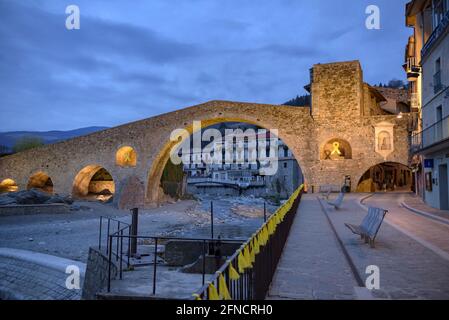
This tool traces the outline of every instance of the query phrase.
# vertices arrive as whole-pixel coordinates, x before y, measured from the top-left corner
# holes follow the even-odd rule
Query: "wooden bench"
[[[340,192],[339,196],[334,200],[336,201],[327,201],[328,204],[332,206],[334,206],[334,208],[338,210],[341,206],[345,196],[345,193],[341,192]]]
[[[367,215],[359,226],[350,224],[345,224],[353,233],[361,236],[362,240],[365,240],[365,243],[369,243],[372,248],[376,247],[375,246],[375,240],[377,236],[379,230],[383,222],[385,215],[389,211],[381,208],[369,207],[368,213]]]

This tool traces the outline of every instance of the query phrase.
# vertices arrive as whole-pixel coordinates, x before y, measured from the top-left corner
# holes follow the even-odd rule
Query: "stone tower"
[[[359,61],[350,61],[335,63],[314,65],[311,71],[311,79],[310,90],[312,97],[312,106],[311,113],[314,118],[331,118],[342,119],[349,117],[360,116],[362,111],[363,97],[363,74]]]

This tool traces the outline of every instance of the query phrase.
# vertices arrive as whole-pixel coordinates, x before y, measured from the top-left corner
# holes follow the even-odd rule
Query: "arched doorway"
[[[373,166],[364,173],[358,182],[357,192],[408,192],[413,190],[414,186],[414,181],[411,169],[408,167],[402,164],[394,162],[385,162]]]
[[[73,187],[73,196],[80,199],[93,200],[97,200],[105,202],[111,199],[115,192],[115,184],[111,174],[106,169],[99,165],[90,165],[83,168],[77,175],[74,180]]]
[[[17,183],[12,179],[8,178],[3,180],[0,182],[0,193],[16,192],[19,189]]]
[[[38,189],[45,192],[49,193],[53,193],[53,182],[51,178],[44,172],[40,171],[32,175],[29,180],[27,186],[27,190],[34,189]]]
[[[146,196],[147,203],[154,204],[164,200],[167,194],[176,196],[185,191],[182,184],[192,175],[200,179],[213,179],[216,188],[216,180],[223,180],[238,185],[237,192],[234,185],[228,188],[229,193],[233,194],[242,195],[241,185],[250,184],[257,184],[263,188],[264,183],[276,191],[266,189],[266,193],[279,193],[282,199],[287,198],[294,189],[304,182],[303,173],[292,149],[276,135],[272,134],[272,138],[279,140],[278,159],[276,174],[263,176],[256,173],[264,169],[264,164],[259,163],[254,165],[242,164],[225,165],[221,166],[211,165],[207,166],[196,163],[176,165],[170,161],[170,154],[177,144],[187,140],[198,132],[202,138],[208,129],[222,131],[222,126],[243,126],[242,131],[246,134],[246,128],[254,128],[256,132],[256,140],[260,139],[258,130],[266,130],[265,134],[270,134],[269,130],[250,121],[214,119],[201,123],[201,128],[186,127],[184,134],[179,136],[176,142],[171,141],[166,143],[153,162],[149,175]],[[215,138],[210,139],[206,133],[207,138],[202,142],[201,149],[215,142]],[[191,160],[197,156],[194,150],[190,156]],[[246,136],[242,141],[246,145],[248,141]],[[248,157],[248,151],[243,151],[244,157]],[[292,185],[288,189],[284,188],[286,184]],[[209,191],[208,186],[202,189]],[[225,141],[226,134],[222,134]]]

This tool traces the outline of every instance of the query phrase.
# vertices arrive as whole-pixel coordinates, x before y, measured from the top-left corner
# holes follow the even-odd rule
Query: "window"
[[[436,137],[436,141],[438,141],[442,139],[443,137],[443,127],[442,118],[443,120],[442,106],[438,106],[436,109],[436,131],[435,133]]]
[[[442,106],[438,106],[436,109],[436,122],[440,122],[443,118],[442,113]]]
[[[434,92],[435,94],[441,90],[442,89],[441,76],[441,58],[438,58],[435,62],[435,68],[434,81],[433,86],[434,84]]]
[[[436,29],[440,23],[443,19],[445,14],[448,9],[446,4],[447,0],[434,0],[433,3],[433,29]]]
[[[288,165],[285,161],[284,166],[284,168],[288,168]]]

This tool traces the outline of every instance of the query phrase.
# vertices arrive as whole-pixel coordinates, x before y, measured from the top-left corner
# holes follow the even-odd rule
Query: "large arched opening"
[[[0,183],[0,193],[16,192],[20,189],[19,188],[17,184],[13,179],[8,178],[3,180]]]
[[[211,170],[203,165],[193,163],[187,166],[184,164],[173,164],[170,160],[170,153],[173,148],[182,141],[192,137],[194,133],[201,131],[201,136],[206,129],[215,129],[220,130],[220,126],[240,124],[258,129],[266,129],[268,132],[268,125],[262,125],[257,121],[238,118],[218,118],[216,119],[202,121],[199,129],[184,123],[186,133],[176,141],[169,141],[164,144],[154,161],[148,175],[148,182],[146,192],[146,200],[147,204],[158,204],[164,201],[167,195],[172,197],[186,192],[185,186],[187,178],[195,175],[205,179],[233,180],[232,183],[238,178],[240,186],[248,182],[263,185],[263,183],[270,184],[283,198],[287,198],[293,186],[298,186],[305,181],[300,165],[300,161],[296,156],[294,150],[288,147],[289,142],[283,140],[280,133],[278,139],[280,140],[279,159],[277,174],[268,178],[263,178],[257,175],[245,174],[251,171],[260,171],[260,167],[242,166],[236,165],[239,169],[247,169],[247,172],[240,177],[233,177],[229,179],[229,173],[224,173],[222,168],[215,170]],[[242,187],[239,191],[231,190],[237,188],[229,188],[229,194],[241,193]],[[287,181],[292,186],[287,190],[283,190],[283,186]],[[233,166],[229,166],[225,168],[231,170]],[[207,140],[206,145],[214,140]],[[237,171],[236,175],[242,174]]]
[[[103,167],[99,165],[88,165],[81,170],[76,176],[73,183],[73,190],[72,192],[73,196],[79,199],[93,200],[97,200],[105,202],[111,199],[115,192],[115,184],[112,175]]]
[[[374,165],[363,174],[359,180],[357,188],[357,192],[406,192],[413,191],[415,187],[414,184],[414,180],[411,169],[404,164],[393,162],[385,162]]]
[[[34,189],[38,189],[45,192],[49,193],[53,193],[53,182],[49,175],[44,172],[40,171],[32,175],[29,180],[27,186],[27,190]]]

